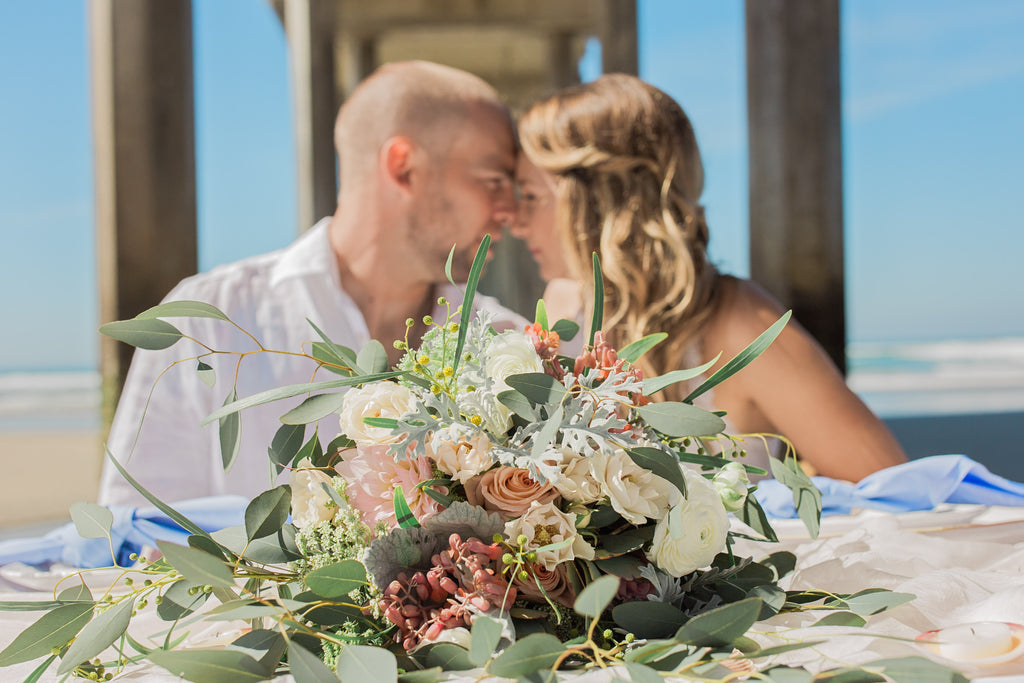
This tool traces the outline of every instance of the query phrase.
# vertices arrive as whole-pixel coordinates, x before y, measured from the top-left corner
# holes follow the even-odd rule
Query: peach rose
[[[539,563],[524,568],[530,576],[525,580],[520,580],[517,575],[513,583],[520,595],[544,602],[544,594],[554,602],[571,608],[576,600],[576,595],[568,578],[565,564],[558,565],[553,570],[549,570]],[[538,582],[543,589],[544,593],[538,587]]]
[[[506,520],[521,516],[529,509],[532,502],[549,503],[558,498],[559,492],[551,483],[542,485],[530,477],[526,469],[500,466],[466,482],[465,487],[468,501],[487,510],[501,514]]]

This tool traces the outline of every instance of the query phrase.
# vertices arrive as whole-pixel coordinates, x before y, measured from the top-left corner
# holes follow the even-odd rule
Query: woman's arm
[[[735,409],[737,426],[746,430],[749,426],[779,433],[792,441],[800,457],[822,475],[838,479],[856,481],[873,472],[906,461],[904,451],[885,425],[847,386],[842,376],[823,349],[798,322],[791,320],[771,346],[756,360],[720,386],[716,401],[725,410]],[[784,313],[782,306],[752,282],[730,279],[721,309],[712,325],[715,331],[707,337],[705,353],[716,353],[711,343],[718,339],[727,359],[739,352]]]

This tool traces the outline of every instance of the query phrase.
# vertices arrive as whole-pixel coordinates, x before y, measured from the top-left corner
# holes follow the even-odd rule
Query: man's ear
[[[399,187],[408,189],[411,183],[411,177],[416,155],[416,147],[410,139],[404,136],[396,136],[388,140],[382,149],[383,164],[384,170],[388,178]]]

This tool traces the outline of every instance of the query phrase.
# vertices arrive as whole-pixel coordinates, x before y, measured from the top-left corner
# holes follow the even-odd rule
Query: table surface
[[[807,627],[823,615],[816,612],[780,615],[758,625],[759,639],[776,644],[779,638],[828,639],[820,645],[779,656],[778,662],[816,669],[859,664],[881,658],[911,656],[937,657],[912,641],[917,635],[930,630],[979,621],[1024,622],[1024,508],[947,505],[933,511],[896,514],[867,511],[823,519],[821,535],[813,541],[796,521],[783,520],[776,524],[781,540],[780,544],[736,543],[737,554],[759,557],[781,549],[793,550],[798,558],[796,571],[782,582],[786,589],[822,588],[846,594],[874,586],[917,595],[915,600],[869,619],[863,630],[840,627]],[[60,570],[32,576],[12,565],[0,569],[0,600],[52,600],[52,585],[60,576]],[[995,668],[960,667],[971,680],[981,683],[1024,683],[1024,658]],[[0,612],[0,645],[5,645],[41,615],[37,612]],[[197,622],[190,638],[196,644],[232,640],[234,624]],[[130,669],[114,680],[142,680],[160,683],[180,680],[154,665],[144,664]],[[166,627],[149,610],[132,621],[131,633],[140,640]],[[11,666],[1,672],[4,680],[23,680],[39,662]],[[574,678],[580,683],[601,683],[613,677],[599,671]],[[58,680],[52,674],[39,680]],[[107,578],[97,573],[97,581]]]

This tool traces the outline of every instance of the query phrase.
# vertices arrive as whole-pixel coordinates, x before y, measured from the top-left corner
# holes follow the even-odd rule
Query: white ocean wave
[[[101,381],[99,371],[69,371],[39,372],[16,371],[12,372],[0,372],[0,430],[33,429],[90,428],[99,425],[101,402]]]

